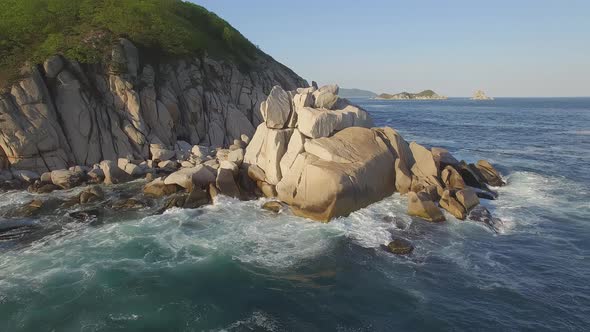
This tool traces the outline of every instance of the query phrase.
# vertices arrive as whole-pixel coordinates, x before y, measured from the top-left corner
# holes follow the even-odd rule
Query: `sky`
[[[499,0],[489,1],[467,0],[360,0],[279,1],[275,0],[191,0],[225,19],[261,49],[309,81],[314,80],[321,84],[336,83],[342,87],[366,89],[379,93],[418,92],[427,88],[448,96],[470,96],[478,88],[493,96],[514,96],[529,97],[590,96],[590,0]]]

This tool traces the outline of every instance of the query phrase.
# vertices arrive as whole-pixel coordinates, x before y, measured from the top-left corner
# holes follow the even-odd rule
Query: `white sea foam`
[[[259,330],[272,332],[280,330],[279,322],[270,315],[264,312],[260,311],[254,311],[250,316],[244,319],[235,322],[231,324],[227,327],[217,330],[221,332],[240,331],[246,330],[255,331]]]

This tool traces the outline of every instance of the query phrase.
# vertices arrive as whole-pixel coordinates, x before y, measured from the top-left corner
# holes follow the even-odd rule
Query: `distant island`
[[[419,93],[412,93],[404,92],[392,95],[384,93],[377,96],[375,99],[390,100],[444,100],[449,99],[445,96],[438,95],[438,94],[431,90],[425,90]]]
[[[492,97],[487,96],[484,91],[480,90],[477,90],[474,94],[471,100],[494,100],[494,98]]]
[[[350,89],[340,88],[339,93],[340,96],[344,98],[373,98],[377,96],[377,94],[371,91],[352,88]]]

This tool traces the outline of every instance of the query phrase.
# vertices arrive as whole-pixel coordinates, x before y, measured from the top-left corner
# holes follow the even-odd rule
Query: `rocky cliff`
[[[104,160],[116,160],[120,157],[136,160],[150,160],[150,147],[174,150],[177,143],[199,144],[215,147],[227,146],[243,134],[252,137],[257,125],[261,123],[260,105],[275,84],[291,91],[308,84],[289,69],[262,53],[258,57],[255,65],[248,69],[239,68],[232,62],[215,60],[206,55],[163,63],[150,63],[129,40],[122,39],[113,49],[109,62],[90,65],[83,65],[60,56],[51,57],[43,65],[33,66],[24,73],[24,79],[1,92],[0,97],[0,169],[9,167],[41,173],[48,170],[63,169],[73,165],[92,165]]]

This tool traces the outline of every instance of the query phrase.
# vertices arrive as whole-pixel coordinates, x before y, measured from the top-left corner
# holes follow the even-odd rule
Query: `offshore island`
[[[391,94],[383,93],[374,98],[376,99],[383,100],[445,100],[449,98],[445,96],[439,95],[432,90],[425,90],[418,93],[413,93],[403,92],[396,94]]]

